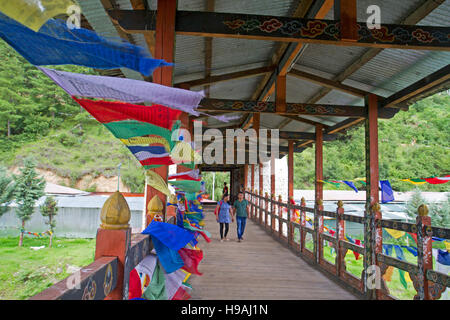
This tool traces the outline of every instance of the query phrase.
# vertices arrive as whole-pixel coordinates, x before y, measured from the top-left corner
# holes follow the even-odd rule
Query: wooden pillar
[[[316,262],[320,262],[320,258],[322,254],[322,241],[320,235],[323,231],[323,216],[317,213],[318,210],[323,211],[323,183],[318,181],[323,179],[323,127],[321,124],[317,124],[315,130],[316,139],[315,148],[315,203],[314,226],[314,232],[315,236],[314,247],[314,251]]]
[[[275,85],[276,97],[275,96],[276,102],[276,112],[285,112],[286,110],[286,75],[278,75],[276,81]]]
[[[248,164],[245,164],[244,167],[244,190],[247,190],[248,186],[247,183],[248,185]]]
[[[271,195],[271,201],[272,199],[271,206],[271,234],[274,233],[275,229],[275,220],[276,208],[277,208],[276,204],[274,204],[275,199],[275,195],[273,192]]]
[[[281,219],[282,215],[283,207],[282,205],[278,205],[278,235],[281,240],[282,236],[282,223]],[[278,200],[281,204],[282,200],[282,196],[280,195],[279,195]]]
[[[336,216],[336,268],[337,276],[340,278],[345,270],[345,254],[347,250],[346,248],[341,248],[340,243],[341,240],[345,240],[345,221],[343,216],[344,212],[343,201],[339,200],[337,205]]]
[[[367,116],[365,122],[365,139],[366,173],[366,201],[364,233],[365,254],[364,259],[364,274],[363,281],[366,295],[368,299],[376,299],[377,294],[377,290],[373,288],[369,289],[367,281],[368,277],[367,271],[370,266],[377,266],[376,254],[382,252],[382,227],[377,227],[377,221],[382,218],[379,202],[379,172],[378,149],[378,102],[377,96],[373,94],[369,94],[366,99]],[[371,267],[371,272],[374,272],[374,267]]]
[[[270,191],[271,197],[274,197],[276,193],[275,168],[275,158],[273,154],[271,156],[270,164],[271,168],[270,179]]]
[[[264,194],[263,187],[263,163],[259,163],[259,194],[261,197],[259,203],[261,209],[263,206],[263,198],[262,198]],[[262,224],[262,219],[263,211],[261,210],[259,210],[259,223]]]
[[[163,59],[168,62],[173,62],[174,58],[175,42],[175,16],[177,4],[177,0],[158,0],[157,8],[155,46],[155,59]],[[153,76],[153,82],[167,86],[173,86],[173,66],[167,66],[155,69]],[[146,184],[145,201],[145,207],[146,209],[151,199],[156,195],[160,198],[165,207],[166,201],[166,195]],[[151,170],[153,170],[166,181],[168,176],[168,166],[162,166]],[[166,220],[165,213],[165,209],[163,209],[164,215],[163,219]],[[151,221],[146,220],[146,225],[148,225]]]
[[[429,300],[433,298],[430,293],[429,282],[426,276],[427,270],[433,270],[432,251],[432,241],[431,232],[427,231],[431,228],[431,219],[428,215],[428,207],[423,204],[418,209],[418,216],[416,217],[417,231],[418,264],[418,274],[417,285],[418,283],[417,292],[417,298],[420,300]],[[440,290],[445,292],[445,287]],[[436,294],[437,297],[441,294]]]
[[[353,41],[357,41],[358,39],[357,11],[357,0],[335,0],[334,9],[334,20],[340,20],[341,36],[341,40]]]
[[[257,138],[259,139],[260,119],[260,113],[253,113],[253,128],[256,132]],[[259,182],[259,186],[253,186],[256,187],[260,190],[257,193],[255,189],[255,194],[261,195],[261,185],[262,187],[261,180],[262,180],[261,175],[262,177],[261,168],[261,164],[258,156],[258,166]],[[254,219],[257,219],[258,215],[260,215],[260,210],[258,209],[259,205],[260,201],[259,203],[260,198],[257,198],[258,207],[256,209],[254,213]]]
[[[251,166],[251,190],[250,188],[252,195],[252,203],[254,204],[254,198],[253,194],[255,191],[254,185],[255,183],[255,166],[253,163]],[[255,208],[254,205],[251,208],[251,210],[250,215],[252,219],[253,217],[254,212]]]
[[[303,253],[305,247],[306,233],[303,228],[300,228],[300,252]],[[300,222],[301,226],[305,227],[306,225],[306,211],[302,210],[300,210]],[[304,208],[306,207],[306,201],[304,197],[302,197],[301,200],[301,207]]]
[[[289,199],[294,197],[294,184],[293,182],[294,178],[294,151],[293,153],[294,147],[294,142],[293,140],[289,140],[288,145],[288,195]]]
[[[266,231],[268,224],[268,216],[269,200],[269,196],[268,192],[265,192],[265,205],[264,222],[264,228]]]
[[[315,130],[316,139],[315,142],[315,199],[315,204],[319,199],[322,200],[323,198],[323,183],[317,180],[323,180],[323,127],[321,124],[317,124]]]

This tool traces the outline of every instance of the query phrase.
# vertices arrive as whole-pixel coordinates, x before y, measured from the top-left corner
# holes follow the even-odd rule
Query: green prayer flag
[[[148,300],[168,300],[167,294],[165,286],[165,278],[163,269],[161,267],[159,262],[157,262],[155,269],[152,276],[151,281],[149,285],[145,291],[143,297]]]
[[[184,191],[187,193],[195,193],[201,190],[201,183],[200,181],[186,180],[178,180],[176,181],[169,181],[170,184],[177,187],[183,191]]]
[[[400,281],[404,288],[407,289],[407,282],[405,278],[404,271],[405,270],[398,269],[399,271],[399,275]]]

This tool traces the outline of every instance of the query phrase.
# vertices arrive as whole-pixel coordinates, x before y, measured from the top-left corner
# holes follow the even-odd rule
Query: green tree
[[[411,197],[406,203],[405,209],[408,216],[414,220],[414,221],[418,214],[418,209],[420,205],[425,204],[429,205],[428,204],[423,197],[421,192],[419,189],[415,189]]]
[[[9,203],[13,200],[14,194],[14,188],[15,186],[14,179],[10,174],[9,176],[8,172],[5,167],[1,166],[0,169],[0,217],[7,211]]]
[[[20,169],[20,173],[17,177],[15,191],[14,193],[16,201],[18,205],[16,213],[21,222],[21,229],[19,243],[19,247],[21,247],[23,243],[24,230],[26,221],[30,219],[34,211],[34,207],[37,200],[45,194],[44,190],[45,188],[45,179],[39,178],[35,170],[35,162],[30,158],[26,158],[24,161],[24,167]]]
[[[432,225],[446,228],[450,228],[450,194],[448,194],[447,197],[446,201],[441,203],[433,203],[431,204],[429,209]]]
[[[55,197],[49,196],[47,196],[45,201],[43,205],[40,206],[40,211],[42,216],[47,217],[47,221],[45,222],[49,227],[51,232],[50,236],[49,245],[50,249],[52,246],[52,242],[54,230],[56,226],[56,223],[54,219],[57,214],[58,210],[57,203],[54,198]]]

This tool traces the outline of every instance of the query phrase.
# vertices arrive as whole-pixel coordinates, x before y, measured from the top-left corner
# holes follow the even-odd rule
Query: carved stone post
[[[131,216],[129,207],[123,195],[117,191],[108,198],[102,207],[100,216],[101,222],[100,227],[97,231],[96,239],[95,260],[107,256],[115,256],[118,258],[117,277],[117,286],[104,300],[123,300],[123,294],[124,272],[125,259],[131,242],[131,229],[129,225],[129,221]],[[155,197],[159,199],[157,195]],[[99,291],[101,288],[97,288]]]

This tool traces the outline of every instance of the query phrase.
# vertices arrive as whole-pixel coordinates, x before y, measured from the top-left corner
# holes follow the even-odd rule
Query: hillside
[[[142,168],[125,146],[120,143],[106,128],[95,120],[45,75],[25,60],[1,40],[0,45],[0,55],[3,59],[0,69],[0,164],[7,166],[13,171],[22,164],[22,159],[31,154],[37,161],[39,171],[49,181],[90,191],[114,191],[117,187],[117,166],[122,163],[121,171],[122,191],[143,192],[144,177]],[[96,74],[92,69],[73,66],[56,66],[55,69],[73,72]]]
[[[395,179],[420,178],[436,175],[441,176],[450,173],[450,95],[445,92],[425,99],[409,107],[409,111],[400,111],[391,119],[385,119],[379,120],[379,155],[380,179],[390,180],[393,189],[397,191],[407,191],[415,189],[414,185],[407,182],[395,181]],[[365,177],[364,124],[351,129],[337,140],[324,143],[324,180],[350,180],[361,177]],[[314,148],[310,148],[295,156],[295,173],[294,188],[299,189],[313,188],[314,178]],[[423,191],[450,191],[450,183],[438,185],[423,184],[418,187]],[[325,189],[336,189],[332,185],[324,184]]]
[[[117,166],[122,163],[121,171],[122,191],[143,192],[144,177],[142,168],[128,150],[105,128],[91,117],[62,90],[43,74],[2,41],[0,45],[0,55],[3,59],[0,69],[0,164],[8,166],[12,171],[16,170],[25,156],[32,155],[37,161],[39,170],[48,181],[90,191],[114,191],[117,186]],[[412,178],[448,174],[450,169],[450,96],[445,93],[428,98],[410,107],[409,112],[400,112],[392,119],[380,121],[380,177],[386,179]],[[364,176],[364,127],[360,126],[347,132],[339,140],[325,143],[324,152],[324,169],[325,179],[349,180]],[[314,149],[310,148],[295,157],[295,188],[301,189],[313,188],[314,178]],[[60,66],[55,69],[74,72],[96,74],[92,69],[72,66]],[[449,191],[449,184],[431,186],[426,184],[419,187],[425,191]],[[396,191],[413,190],[414,186],[405,182],[391,182]],[[325,188],[334,188],[327,184]]]

